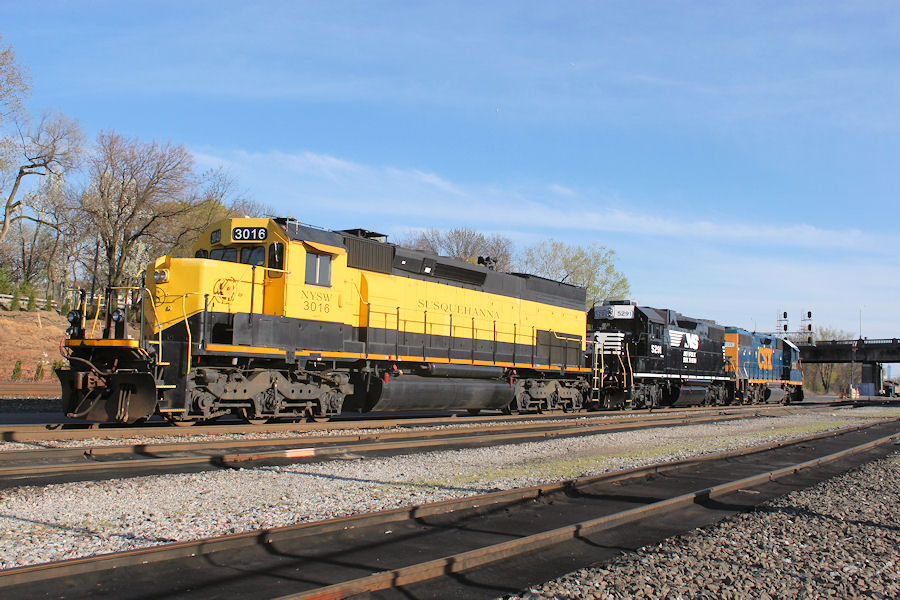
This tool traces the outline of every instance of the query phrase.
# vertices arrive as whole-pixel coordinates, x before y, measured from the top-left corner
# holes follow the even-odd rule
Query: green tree
[[[27,298],[26,310],[29,312],[35,312],[37,308],[35,291],[33,286],[25,284],[24,294]]]
[[[9,294],[13,287],[9,270],[7,266],[0,264],[0,294]]]
[[[22,359],[18,359],[15,364],[10,378],[14,381],[21,379],[22,375]]]
[[[34,377],[34,381],[40,381],[44,379],[45,373],[45,369],[43,361],[39,361],[36,367]]]
[[[615,268],[615,251],[595,243],[581,246],[568,244],[551,238],[525,248],[523,253],[521,270],[535,275],[587,288],[587,307],[605,299],[623,299],[631,292],[626,276]]]
[[[21,306],[21,297],[19,285],[14,289],[10,305],[10,311],[16,311],[20,310]]]

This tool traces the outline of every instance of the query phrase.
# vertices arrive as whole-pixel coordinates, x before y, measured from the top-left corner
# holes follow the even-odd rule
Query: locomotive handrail
[[[620,363],[621,368],[623,373],[627,373],[627,370],[623,361],[620,353],[617,353],[616,355]],[[623,381],[623,385],[627,383],[627,381]]]
[[[630,352],[629,345],[626,343],[625,347],[626,351],[626,356],[628,360],[628,373],[630,381],[630,386],[633,394],[634,390],[634,371],[630,356]]]
[[[102,303],[103,298],[102,294],[98,294],[97,301],[97,309],[93,320],[90,337],[93,339],[94,333],[96,326],[96,324],[99,318],[100,311],[100,307]]]
[[[472,341],[472,353],[479,338],[478,333],[485,333],[484,341],[493,339],[494,347],[494,356],[496,356],[496,346],[502,337],[511,338],[514,350],[520,339],[532,347],[531,365],[536,365],[534,351],[536,336],[535,328],[528,334],[519,333],[518,323],[510,321],[502,321],[473,316],[465,320],[465,325],[455,322],[453,313],[431,313],[430,319],[428,311],[410,307],[399,307],[395,305],[382,305],[365,300],[357,288],[360,300],[366,307],[366,328],[378,325],[386,329],[393,329],[397,338],[395,342],[395,352],[400,356],[400,334],[410,334],[410,325],[421,325],[423,335],[427,337],[433,335],[442,335],[441,330],[447,328],[447,335],[450,341],[457,332]],[[575,341],[574,339],[561,337],[554,330],[550,332],[559,340]],[[452,344],[451,340],[448,344],[448,359]]]
[[[187,350],[186,371],[185,375],[186,377],[190,374],[191,356],[192,336],[186,312],[186,299],[189,293],[182,294],[182,310],[187,336]],[[198,292],[193,292],[192,294],[201,294]],[[251,294],[253,293],[251,289]]]
[[[162,362],[162,347],[161,336],[162,328],[159,320],[155,301],[149,291],[146,287],[142,287],[142,290],[150,301],[151,307],[153,311],[155,323],[153,328],[157,330],[158,339],[157,362]],[[141,332],[141,336],[143,339],[143,329]]]

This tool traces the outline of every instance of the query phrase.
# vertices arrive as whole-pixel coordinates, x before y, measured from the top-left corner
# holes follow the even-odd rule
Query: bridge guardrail
[[[11,302],[13,298],[13,295],[7,294],[0,294],[0,303],[5,309],[9,310],[8,306]],[[35,297],[36,306],[41,310],[46,304],[47,300],[44,298]],[[19,298],[23,309],[27,304],[29,298],[23,296]],[[51,301],[51,305],[56,311],[60,308],[55,300]]]
[[[895,344],[900,343],[900,338],[889,338],[871,339],[861,338],[863,339],[843,340],[823,340],[815,342],[811,344],[798,344],[802,346],[835,345],[845,345],[888,344]]]

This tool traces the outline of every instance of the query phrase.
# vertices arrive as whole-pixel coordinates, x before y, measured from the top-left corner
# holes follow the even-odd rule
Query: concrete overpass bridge
[[[837,340],[821,341],[811,344],[798,344],[801,361],[805,363],[862,363],[862,377],[860,393],[864,395],[875,395],[881,390],[882,382],[882,363],[900,362],[900,338],[876,339],[861,338],[854,340]]]

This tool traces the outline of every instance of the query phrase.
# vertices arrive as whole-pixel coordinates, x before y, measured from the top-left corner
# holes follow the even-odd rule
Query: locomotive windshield
[[[208,258],[214,260],[229,262],[239,262],[243,264],[258,266],[265,266],[266,262],[266,250],[264,246],[245,246],[240,248],[240,253],[236,247],[217,248],[208,252],[204,249],[198,250],[195,254],[195,258]]]
[[[245,247],[241,248],[240,259],[240,263],[260,266],[265,266],[265,260],[266,258],[264,246],[252,246],[250,247]]]
[[[210,259],[231,262],[237,262],[237,248],[218,248],[211,251],[209,257]]]

